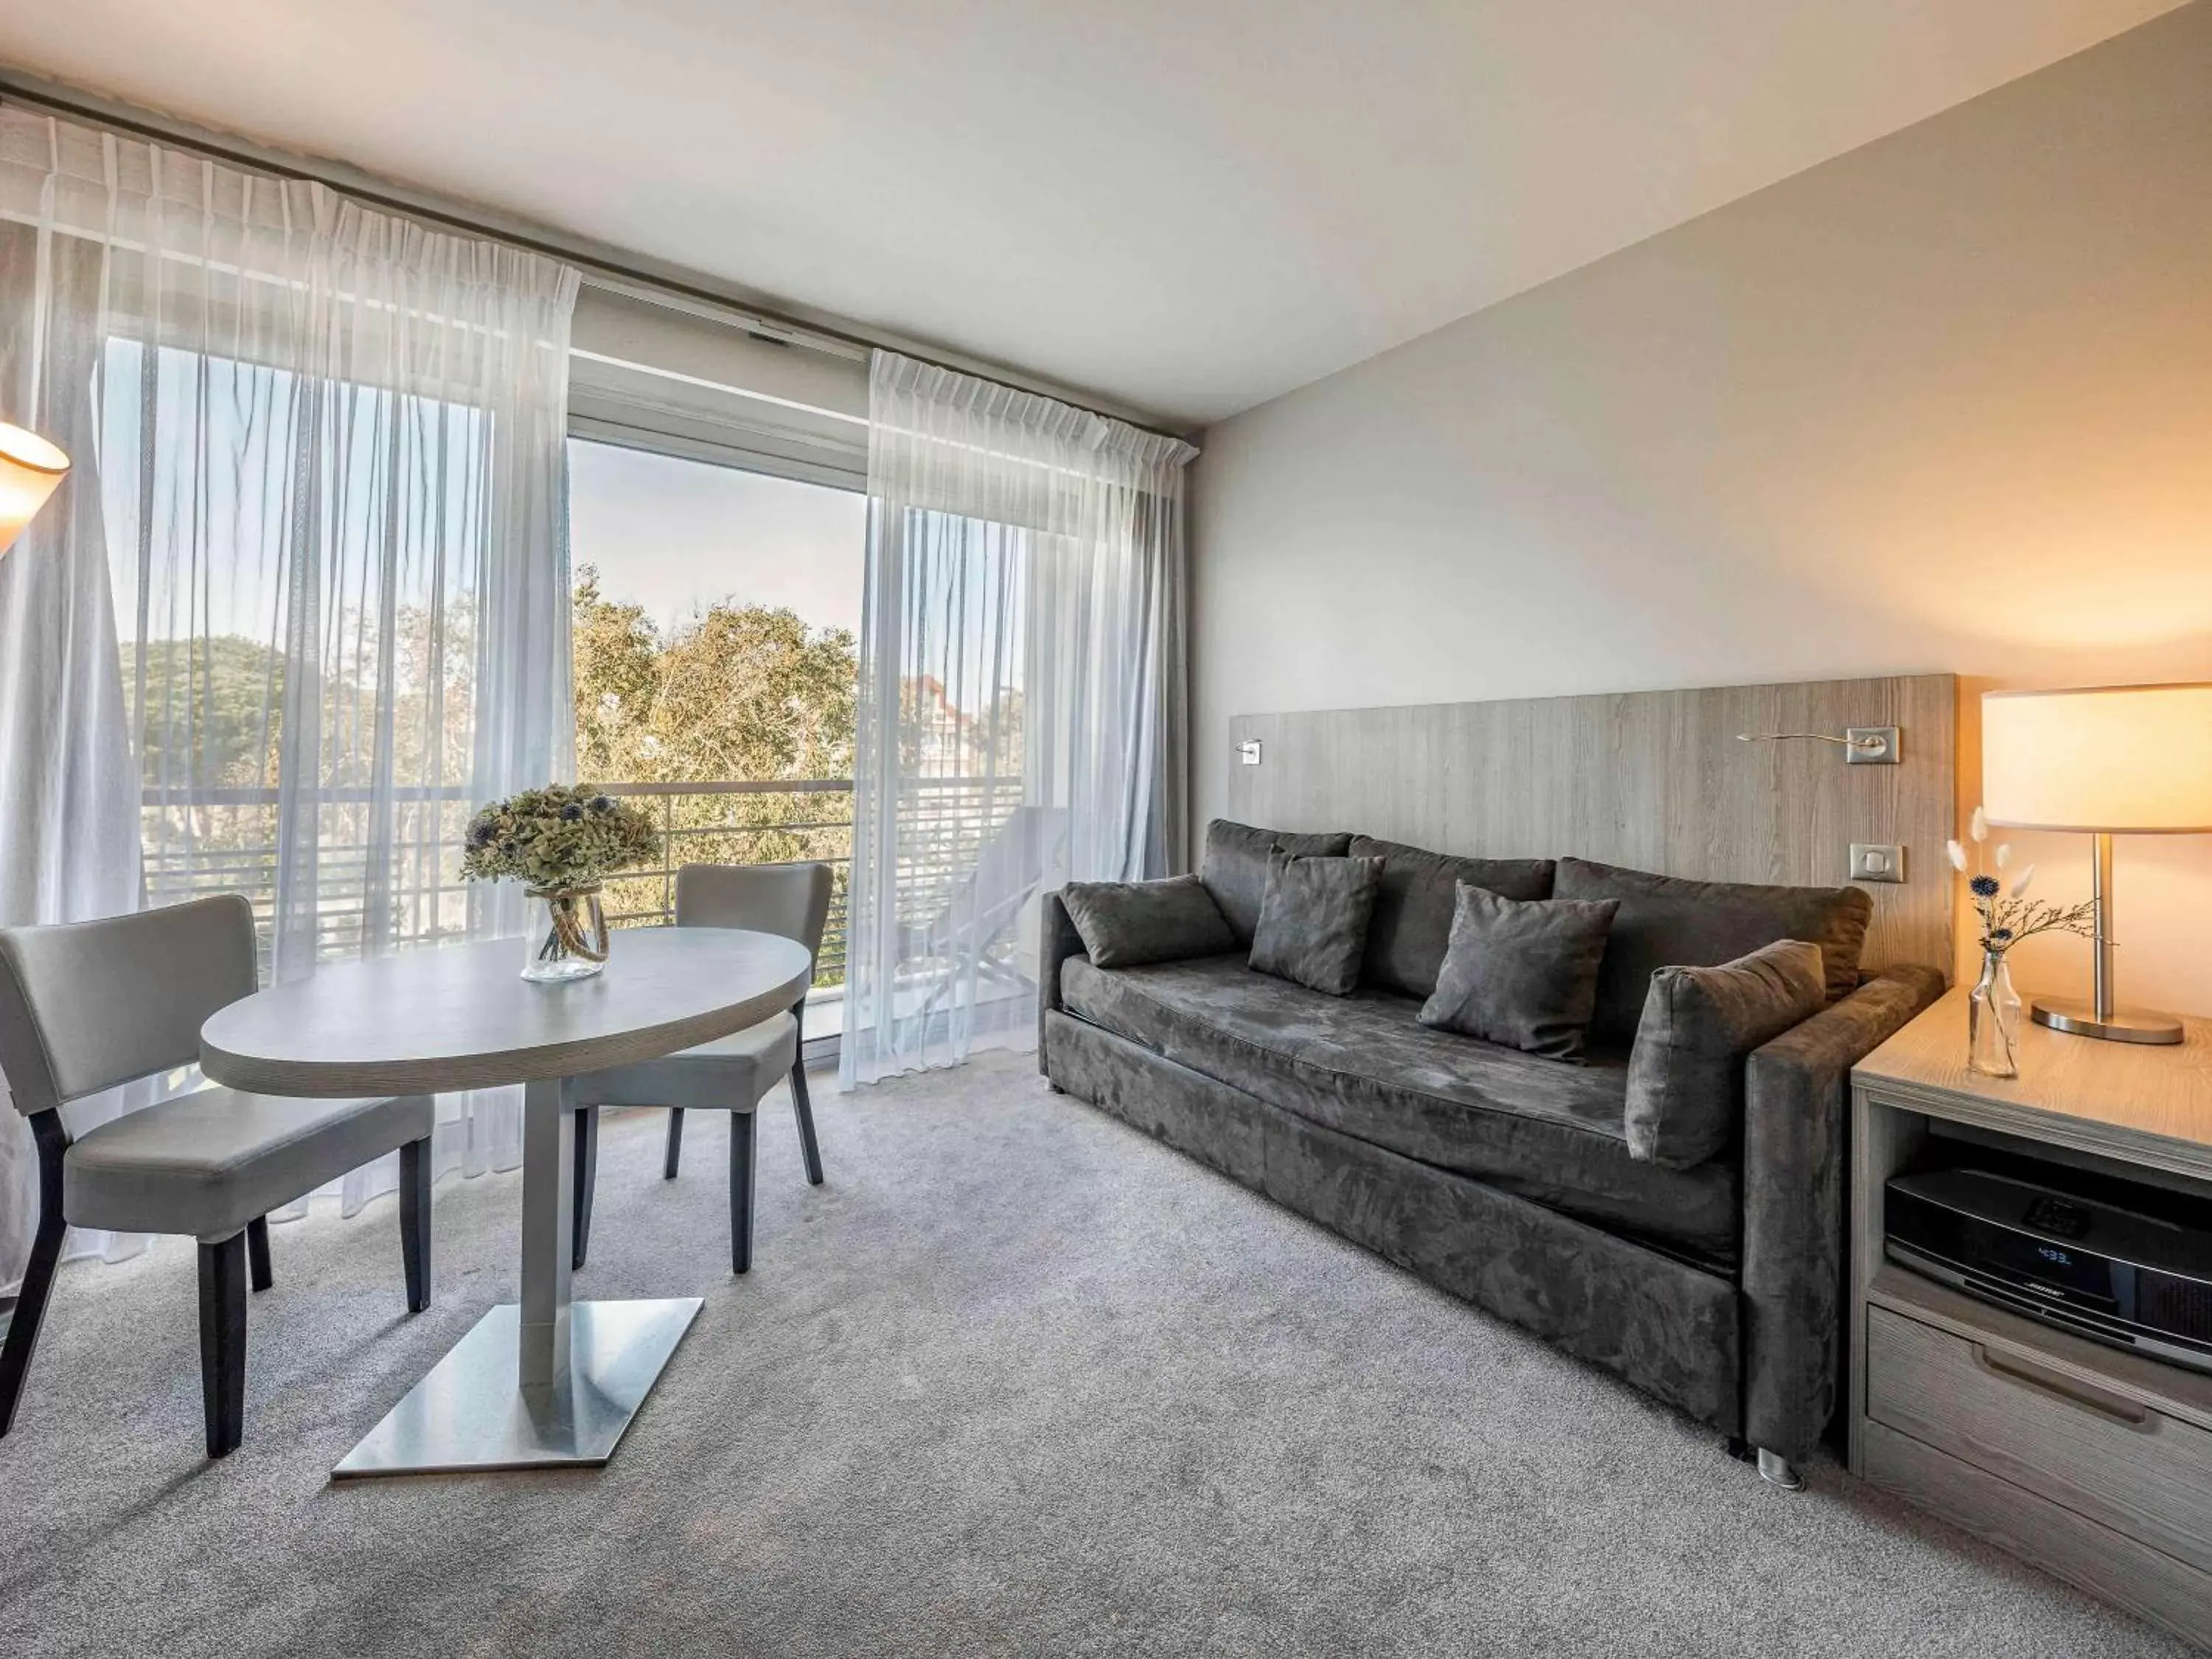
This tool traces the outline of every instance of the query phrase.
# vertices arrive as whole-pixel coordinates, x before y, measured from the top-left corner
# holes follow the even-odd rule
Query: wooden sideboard
[[[2184,1045],[2157,1048],[2074,1037],[2027,1024],[2016,1079],[1988,1079],[1966,1070],[1966,989],[1960,986],[1868,1057],[1853,1072],[1853,1168],[1847,1346],[1850,1469],[2030,1562],[2202,1645],[2212,1646],[2212,1376],[2093,1341],[1963,1294],[1886,1260],[1884,1202],[1887,1181],[1958,1139],[2212,1197],[2212,1021],[2189,1020]]]

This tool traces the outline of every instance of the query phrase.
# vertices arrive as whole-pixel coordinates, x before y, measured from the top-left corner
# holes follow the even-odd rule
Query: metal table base
[[[701,1297],[573,1303],[568,1309],[568,1374],[548,1384],[520,1382],[520,1305],[511,1303],[492,1308],[335,1468],[333,1477],[342,1479],[407,1474],[605,1465],[702,1304]]]

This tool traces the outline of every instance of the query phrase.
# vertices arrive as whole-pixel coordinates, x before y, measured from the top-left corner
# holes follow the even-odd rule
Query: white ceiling
[[[760,294],[999,362],[1188,423],[1237,411],[1911,123],[2173,8],[2176,0],[816,0],[773,6],[729,0],[16,0],[0,9],[0,63],[503,210],[717,276]]]

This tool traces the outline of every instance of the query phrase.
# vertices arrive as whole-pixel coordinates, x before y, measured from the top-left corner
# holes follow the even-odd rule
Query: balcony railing
[[[304,860],[313,884],[314,951],[319,960],[359,956],[367,939],[403,948],[464,936],[468,926],[468,888],[459,875],[465,825],[480,801],[471,791],[451,787],[392,789],[390,815],[374,813],[368,788],[328,788],[304,802],[316,811],[314,841]],[[815,860],[833,868],[833,902],[817,969],[817,987],[841,985],[846,975],[847,902],[852,855],[851,780],[839,780],[607,782],[606,793],[632,798],[658,819],[658,860],[606,882],[608,919],[617,927],[659,926],[673,921],[674,872],[685,862],[763,863]],[[241,892],[253,905],[266,952],[274,921],[280,804],[276,790],[249,787],[144,791],[142,813],[146,878],[151,901],[167,903],[213,892]],[[921,922],[945,902],[991,836],[1021,801],[1019,780],[949,777],[910,786],[897,894],[902,917]],[[371,865],[392,870],[389,879],[369,881]]]
[[[617,782],[601,786],[610,794],[630,798],[657,816],[660,830],[659,867],[614,877],[605,884],[609,921],[615,926],[661,926],[674,921],[674,872],[686,862],[741,864],[817,861],[830,865],[833,878],[831,906],[817,967],[817,987],[840,986],[845,976],[848,897],[852,853],[851,780],[693,782]]]

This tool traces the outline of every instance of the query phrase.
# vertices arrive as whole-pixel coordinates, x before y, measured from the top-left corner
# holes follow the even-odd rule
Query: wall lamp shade
[[[2212,684],[2176,684],[1985,694],[1983,700],[1983,787],[1984,811],[1991,823],[2009,827],[2087,833],[2094,837],[2093,871],[2094,925],[2091,998],[2086,1002],[2038,1000],[2032,1012],[2037,1023],[2076,1035],[2137,1043],[2171,1044],[2184,1041],[2182,1023],[2167,1014],[2117,1007],[2112,904],[2114,835],[2212,832]]]
[[[1990,822],[2004,826],[2087,833],[2198,833],[2212,831],[2212,684],[2198,684],[1985,694],[1983,702],[1983,803]]]
[[[70,467],[69,457],[56,445],[24,428],[0,422],[0,556],[4,556],[22,530],[54,493]]]

